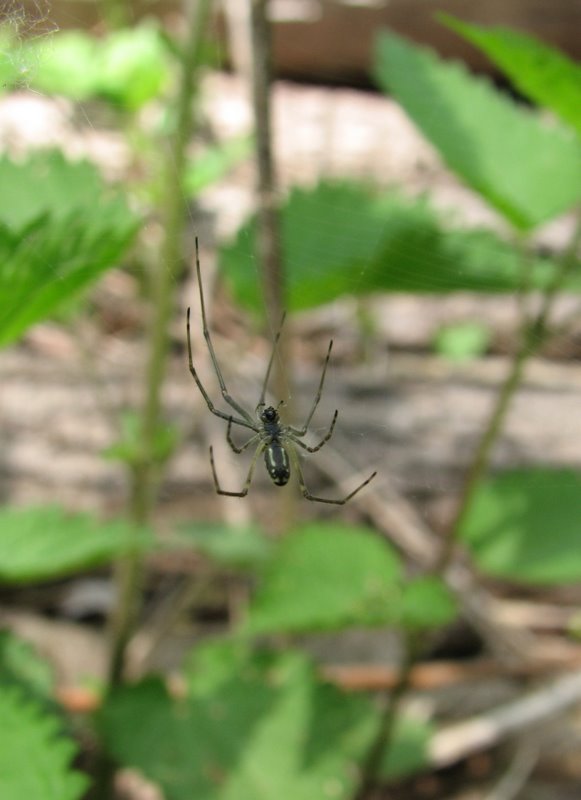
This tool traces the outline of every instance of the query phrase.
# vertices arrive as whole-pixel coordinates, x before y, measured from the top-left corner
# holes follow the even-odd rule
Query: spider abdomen
[[[264,453],[266,467],[269,475],[275,485],[283,486],[287,484],[290,476],[290,466],[288,454],[280,442],[276,441],[272,441],[266,448]]]

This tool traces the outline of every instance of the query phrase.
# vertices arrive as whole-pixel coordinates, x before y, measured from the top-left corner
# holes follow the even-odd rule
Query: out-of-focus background
[[[575,0],[492,2],[307,0],[162,2],[7,0],[0,12],[0,670],[7,687],[0,695],[17,763],[36,742],[64,790],[27,795],[25,768],[0,784],[7,797],[326,798],[511,798],[564,800],[578,796],[579,524],[581,505],[579,255],[581,180],[581,6]],[[246,408],[252,426],[281,310],[288,311],[267,396],[286,423],[300,430],[320,389],[330,339],[333,345],[321,398],[303,442],[317,446],[339,410],[331,438],[311,454],[292,441],[311,501],[300,493],[293,459],[289,487],[272,485],[260,449],[251,483],[244,484],[258,440],[238,455],[228,443],[228,416]],[[187,365],[186,310],[190,306],[193,367],[223,418],[212,414]],[[77,747],[74,766],[42,725],[54,718]],[[204,335],[196,267],[196,236],[214,356]],[[233,424],[236,448],[254,431]],[[375,472],[375,478],[344,504],[335,504]],[[257,58],[270,44],[272,73]],[[220,379],[235,401],[220,397]]]

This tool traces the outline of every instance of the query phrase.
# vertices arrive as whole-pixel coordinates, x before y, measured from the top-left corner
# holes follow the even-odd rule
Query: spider
[[[279,487],[288,484],[291,472],[291,465],[296,472],[301,492],[305,499],[316,502],[338,505],[344,505],[372,480],[377,473],[373,472],[370,476],[342,499],[330,499],[313,495],[306,487],[296,448],[297,446],[309,453],[316,453],[332,437],[339,410],[335,411],[326,434],[316,446],[310,446],[302,442],[321,398],[324,382],[333,344],[333,339],[329,344],[316,395],[303,427],[299,428],[284,424],[280,418],[279,409],[284,403],[280,401],[276,408],[265,403],[265,395],[285,317],[284,314],[274,339],[272,351],[263,382],[260,398],[255,411],[255,418],[229,394],[213,347],[207,322],[200,268],[198,242],[197,237],[195,242],[196,268],[204,336],[224,401],[232,408],[235,413],[227,413],[216,408],[199,378],[193,363],[190,330],[190,308],[187,309],[187,336],[189,369],[211,413],[227,422],[226,439],[231,448],[236,454],[240,454],[252,445],[256,446],[243,488],[239,491],[227,491],[221,488],[215,466],[213,448],[209,449],[212,473],[216,492],[220,495],[243,498],[247,495],[251,484],[257,459],[264,453],[266,469],[272,482]],[[232,425],[237,425],[252,432],[250,438],[239,448],[232,439]]]

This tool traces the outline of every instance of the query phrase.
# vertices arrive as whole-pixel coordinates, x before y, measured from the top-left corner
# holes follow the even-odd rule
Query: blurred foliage
[[[146,529],[137,534],[131,524],[123,520],[100,521],[87,514],[69,513],[56,506],[37,507],[29,506],[24,508],[8,507],[0,508],[0,583],[24,583],[45,580],[105,563],[122,554],[138,548],[145,551],[153,548],[153,537]]]
[[[479,488],[462,526],[462,536],[479,568],[487,574],[526,584],[553,584],[575,582],[581,578],[581,552],[578,545],[581,527],[581,477],[578,472],[566,469],[552,469],[539,467],[504,472],[488,480]]]
[[[11,686],[19,688],[26,697],[32,698],[41,705],[51,708],[54,702],[52,695],[54,688],[53,671],[46,661],[42,658],[30,644],[7,630],[0,630],[0,686],[7,688]]]
[[[141,419],[138,412],[128,408],[120,414],[120,435],[118,439],[103,451],[104,457],[131,466],[136,466],[141,463],[143,447]],[[162,464],[169,459],[179,442],[179,432],[177,428],[165,422],[156,432],[152,454],[156,464]]]
[[[515,30],[499,27],[486,27],[470,24],[443,14],[439,18],[447,25],[484,52],[504,73],[519,91],[537,104],[553,111],[565,122],[571,125],[581,138],[581,67],[558,50],[537,40],[533,37]]]
[[[169,800],[199,797],[220,800],[352,798],[359,765],[378,728],[379,714],[368,696],[349,694],[323,681],[309,659],[291,650],[284,653],[253,649],[249,637],[285,636],[357,626],[389,625],[399,631],[431,630],[456,619],[456,603],[438,577],[408,578],[398,552],[370,529],[333,523],[306,525],[279,542],[267,541],[256,527],[235,530],[225,525],[187,524],[168,537],[172,547],[193,549],[222,568],[249,570],[258,583],[236,641],[199,647],[186,666],[184,696],[173,698],[159,679],[117,688],[108,698],[98,721],[111,755],[159,783]],[[376,191],[357,183],[324,181],[312,189],[293,189],[281,210],[289,310],[305,309],[340,297],[382,292],[512,292],[526,285],[541,291],[552,285],[557,270],[552,259],[529,256],[524,277],[522,254],[492,230],[462,228],[436,212],[426,197],[410,199],[395,191]],[[393,93],[453,170],[513,225],[526,232],[577,204],[581,196],[581,147],[572,130],[514,102],[458,64],[449,64],[387,32],[379,38],[375,70],[379,85]],[[140,223],[122,196],[106,188],[94,166],[68,162],[61,153],[40,153],[19,164],[0,158],[0,345],[9,343],[120,260]],[[167,101],[181,54],[177,45],[151,22],[96,38],[77,30],[22,44],[5,28],[0,29],[0,80],[5,87],[23,85],[83,102],[100,98],[121,113],[115,117],[135,146],[136,162],[149,171],[146,196],[150,204],[166,175],[156,171],[158,144],[176,122]],[[581,562],[576,556],[581,480],[573,470],[519,470],[494,477],[481,486],[462,526],[462,536],[478,567],[487,574],[529,584],[578,581]],[[52,715],[23,698],[23,690],[42,701],[51,689],[50,672],[29,648],[8,634],[0,634],[0,792],[3,797],[72,800],[82,793],[85,781],[68,767],[74,751]],[[0,581],[17,584],[45,580],[102,564],[124,553],[153,548],[151,532],[51,507],[0,510]],[[450,26],[486,51],[530,98],[543,104],[580,132],[579,68],[551,49],[515,32],[467,25],[447,18]],[[222,265],[237,300],[259,316],[263,308],[255,251],[255,222],[250,220],[221,254]],[[425,766],[431,726],[398,717],[382,778],[411,774]],[[240,138],[205,150],[183,173],[184,192],[195,197],[248,154],[251,141]],[[455,325],[442,330],[435,345],[440,353],[456,359],[484,351],[489,333],[480,325]],[[136,413],[123,416],[121,437],[106,454],[132,467],[141,464],[141,425]],[[139,111],[152,101],[158,103],[161,134],[138,144]],[[164,425],[153,445],[153,459],[161,464],[175,451],[176,431]],[[566,289],[581,290],[580,270],[572,271]]]
[[[434,339],[434,347],[437,353],[453,361],[461,361],[470,359],[484,354],[489,346],[491,336],[489,328],[481,322],[464,321],[445,325],[441,327]]]
[[[394,625],[410,628],[427,628],[445,624],[454,619],[456,611],[454,602],[439,579],[419,579],[415,581],[405,578],[399,556],[391,546],[370,529],[334,523],[313,523],[287,535],[279,544],[273,558],[267,564],[264,578],[250,607],[245,631],[255,634],[289,632],[300,633],[316,630],[332,630],[347,626]]]
[[[219,567],[256,571],[269,561],[272,555],[274,545],[257,526],[233,527],[223,523],[204,523],[197,522],[180,525],[171,541],[170,546],[179,549],[184,548],[193,549],[207,557]]]
[[[359,183],[323,181],[311,189],[293,188],[281,209],[282,239],[287,287],[287,308],[300,311],[344,296],[364,295],[375,292],[443,293],[457,291],[511,292],[521,288],[523,279],[523,257],[520,251],[491,230],[456,228],[444,222],[426,198],[410,199],[395,191],[379,193]],[[255,251],[255,221],[251,220],[238,231],[234,241],[220,250],[221,264],[237,301],[258,315],[264,313]],[[531,255],[528,264],[530,285],[539,289],[548,286],[555,274],[555,264],[549,259]],[[567,287],[578,292],[581,288],[581,276],[575,271]]]
[[[150,680],[115,692],[101,713],[101,726],[108,748],[121,763],[137,768],[160,785],[168,800],[184,800],[194,797],[254,800],[258,797],[297,800],[327,800],[331,786],[334,798],[347,800],[353,796],[357,775],[352,765],[362,757],[378,722],[377,712],[367,697],[344,692],[321,680],[307,658],[295,652],[253,652],[230,644],[214,643],[198,648],[186,668],[187,696],[173,700],[160,682]],[[416,768],[426,762],[421,758],[420,733],[402,725],[394,751],[401,760]]]
[[[207,187],[217,182],[232,170],[240,161],[251,155],[253,142],[249,136],[234,138],[207,148],[189,164],[184,179],[184,188],[189,197],[196,197]]]
[[[0,729],[0,790],[3,800],[20,800],[24,798],[38,800],[78,800],[83,796],[88,784],[87,777],[71,769],[70,765],[77,751],[73,741],[63,735],[60,720],[39,707],[29,698],[13,687],[2,684],[0,688],[0,718],[2,722]]]
[[[47,93],[63,95],[77,101],[100,97],[129,112],[134,112],[153,99],[158,97],[168,85],[171,75],[171,56],[164,37],[155,22],[146,20],[133,28],[118,30],[99,38],[80,30],[62,31],[51,37],[49,41],[33,40],[27,46],[29,50],[29,62],[35,66],[30,76],[31,88]]]
[[[115,265],[127,248],[136,232],[139,222],[122,197],[105,186],[95,167],[87,162],[68,162],[59,151],[33,153],[21,164],[4,157],[0,159],[0,313],[0,346],[12,342],[33,324],[54,312],[58,307]]]

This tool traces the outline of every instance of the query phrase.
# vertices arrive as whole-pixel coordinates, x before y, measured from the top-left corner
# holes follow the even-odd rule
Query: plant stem
[[[399,673],[397,682],[389,694],[381,716],[378,731],[362,765],[361,780],[354,800],[365,800],[377,779],[382,764],[385,760],[390,746],[393,742],[394,731],[402,701],[409,689],[412,672],[419,650],[419,637],[409,631],[403,631],[405,649],[404,658]]]
[[[272,152],[271,99],[272,63],[270,28],[267,17],[268,0],[251,0],[251,23],[253,54],[253,102],[255,122],[257,178],[258,222],[257,230],[259,255],[262,266],[265,298],[271,324],[277,326],[285,309],[285,290],[281,251],[280,223],[277,200],[277,184]]]
[[[466,476],[460,502],[456,516],[444,541],[442,549],[430,573],[441,575],[449,565],[462,524],[474,498],[476,488],[487,471],[493,446],[501,432],[512,399],[522,380],[527,361],[542,345],[550,332],[549,321],[557,295],[572,268],[577,264],[577,253],[581,240],[581,219],[579,219],[570,243],[561,260],[552,280],[544,291],[539,310],[532,320],[523,318],[521,329],[521,342],[512,362],[509,373],[500,391],[496,402],[475,452],[473,460]],[[377,734],[363,764],[361,782],[354,800],[364,800],[376,781],[381,766],[391,745],[401,703],[409,690],[412,671],[419,652],[421,639],[408,630],[406,635],[406,652],[397,682],[384,709]]]
[[[140,452],[131,471],[130,512],[136,531],[150,520],[160,469],[159,460],[156,456],[156,444],[161,422],[162,399],[161,392],[165,374],[169,339],[168,330],[173,305],[174,271],[182,259],[182,244],[186,218],[186,200],[183,192],[182,179],[186,165],[187,147],[192,128],[192,102],[195,92],[202,43],[212,0],[192,0],[188,4],[188,30],[181,63],[181,77],[176,104],[176,119],[174,131],[168,142],[165,155],[166,191],[162,211],[164,237],[161,249],[159,268],[151,272],[152,317],[150,326],[149,353],[146,374],[145,399],[141,414]],[[136,552],[123,559],[118,566],[118,599],[117,610],[112,622],[112,650],[109,673],[109,679],[112,687],[121,682],[127,646],[139,613],[143,566],[141,556]]]
[[[581,221],[579,219],[568,247],[563,254],[552,280],[544,291],[540,307],[533,320],[524,318],[521,327],[521,343],[513,359],[509,373],[498,395],[497,400],[484,430],[465,478],[457,511],[444,539],[442,547],[432,571],[436,574],[441,574],[449,564],[465,519],[472,504],[477,487],[487,472],[493,447],[501,432],[512,400],[522,381],[526,365],[531,356],[540,349],[550,333],[549,321],[558,293],[572,268],[576,263],[577,253],[581,239]]]
[[[277,182],[272,150],[271,99],[272,67],[271,32],[267,16],[268,0],[249,0],[251,4],[251,31],[253,58],[252,69],[252,90],[255,124],[257,179],[257,247],[262,270],[264,292],[270,329],[276,331],[286,308],[286,292],[282,254],[280,217],[277,199]],[[289,364],[288,337],[284,336],[279,341],[278,356],[273,369],[273,393],[277,401],[285,398],[286,414],[292,419],[291,399],[293,394],[289,371],[285,374],[281,366]],[[296,493],[287,491],[280,495],[279,513],[276,517],[278,528],[283,531],[291,527],[296,514]]]

